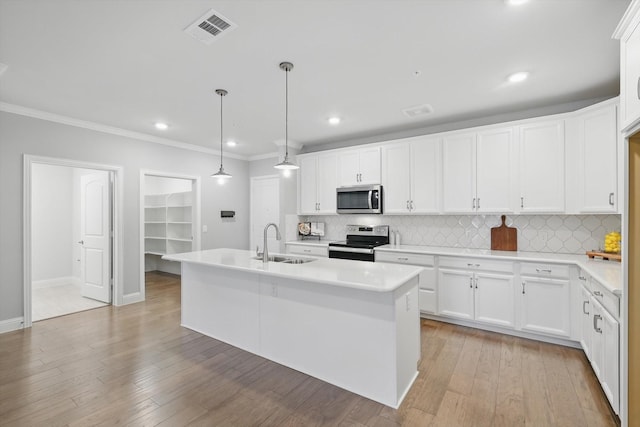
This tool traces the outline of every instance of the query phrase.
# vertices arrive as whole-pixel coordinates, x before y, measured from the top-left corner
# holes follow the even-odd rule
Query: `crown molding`
[[[287,145],[290,147],[300,150],[305,145],[298,142],[290,140],[286,141],[283,139],[279,139],[275,141],[274,140],[274,144],[279,147],[283,147],[283,146]]]
[[[256,155],[250,156],[248,157],[248,161],[254,161],[273,158],[278,158],[279,156],[280,155],[276,152],[272,152],[274,153],[269,153]]]
[[[215,155],[219,155],[219,150],[200,146],[188,143],[155,136],[106,125],[94,122],[87,121],[35,109],[21,106],[0,101],[0,111],[31,117],[53,122],[100,132],[168,146],[181,149]],[[249,157],[226,152],[225,157],[248,161]]]
[[[615,30],[612,36],[612,38],[620,40],[623,37],[626,30],[632,23],[636,15],[640,10],[640,0],[632,0],[631,4],[628,7]]]

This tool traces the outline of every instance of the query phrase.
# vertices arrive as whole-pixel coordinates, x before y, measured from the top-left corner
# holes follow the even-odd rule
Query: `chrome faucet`
[[[263,253],[262,256],[263,262],[268,262],[269,260],[268,250],[267,239],[267,232],[269,227],[271,226],[275,227],[276,233],[276,238],[277,240],[281,240],[281,235],[278,227],[277,224],[273,223],[269,223],[265,226],[264,231]]]

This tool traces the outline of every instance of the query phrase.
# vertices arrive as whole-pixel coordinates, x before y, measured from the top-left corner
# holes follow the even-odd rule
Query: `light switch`
[[[207,225],[203,225],[202,227],[202,231],[203,233],[207,233],[208,229]]]

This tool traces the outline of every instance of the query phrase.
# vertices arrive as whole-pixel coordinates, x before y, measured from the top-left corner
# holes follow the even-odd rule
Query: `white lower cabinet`
[[[618,320],[610,313],[600,301],[602,294],[596,281],[592,279],[587,279],[584,286],[581,286],[581,297],[579,302],[582,307],[581,329],[582,333],[580,340],[583,349],[588,358],[606,396],[615,412],[619,414],[619,381],[620,375],[619,364],[620,328]],[[593,292],[589,287],[593,282]],[[613,295],[608,295],[612,298],[618,298]]]
[[[464,270],[453,270],[442,268],[439,271],[438,302],[440,315],[479,322],[513,329],[515,314],[513,298],[514,275]]]
[[[286,243],[285,247],[288,254],[299,254],[304,255],[324,257],[328,257],[328,245],[312,245],[306,244]]]
[[[565,338],[570,337],[570,283],[568,279],[522,276],[521,281],[521,330],[557,336]]]

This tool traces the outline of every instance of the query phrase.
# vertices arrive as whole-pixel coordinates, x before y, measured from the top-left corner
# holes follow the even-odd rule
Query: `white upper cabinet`
[[[308,215],[321,214],[336,214],[336,208],[337,166],[337,155],[332,152],[327,154],[309,155],[303,157],[299,157],[300,166],[299,177],[299,213]]]
[[[384,213],[439,213],[440,167],[440,140],[436,138],[421,137],[412,139],[407,142],[396,141],[382,147],[382,183],[384,190]]]
[[[552,213],[556,212],[560,213],[565,211],[564,189],[565,185],[565,175],[564,152],[565,147],[564,124],[562,120],[536,122],[519,126],[520,156],[519,168],[520,190],[520,212],[525,213],[547,212]]]
[[[339,177],[339,186],[365,185],[370,184],[380,184],[381,172],[381,160],[380,147],[372,147],[355,150],[340,152],[338,163]]]
[[[620,121],[622,130],[630,130],[636,125],[640,124],[640,1],[634,0],[630,5],[618,27],[614,36],[620,39],[620,57],[621,61],[620,68],[620,105],[621,119]]]
[[[612,104],[603,109],[592,111],[577,117],[578,133],[578,182],[579,212],[590,213],[617,213],[617,201],[619,197],[617,189],[618,174],[617,161],[617,146],[616,105]]]
[[[485,130],[477,133],[456,134],[445,137],[443,141],[443,177],[444,187],[443,191],[444,203],[443,209],[446,213],[491,212],[514,212],[514,189],[515,182],[513,165],[516,158],[517,149],[512,127]]]
[[[445,213],[465,213],[475,211],[475,149],[476,133],[450,134],[443,138],[443,209]]]

